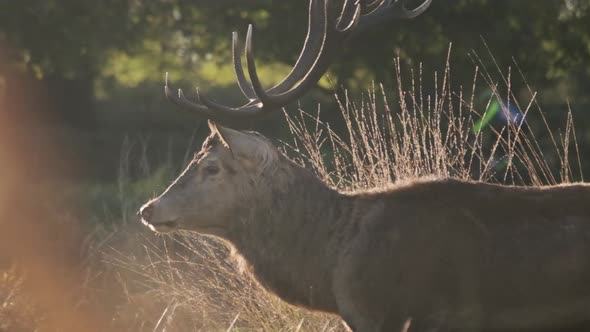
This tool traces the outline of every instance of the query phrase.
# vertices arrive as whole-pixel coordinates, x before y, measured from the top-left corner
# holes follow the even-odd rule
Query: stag
[[[233,35],[234,61],[238,84],[249,102],[234,108],[218,104],[201,95],[197,101],[186,99],[181,90],[175,95],[166,83],[165,92],[171,101],[208,120],[211,133],[183,173],[158,197],[146,203],[140,211],[143,223],[156,232],[190,231],[222,238],[245,258],[259,283],[289,303],[339,315],[353,331],[479,331],[484,330],[505,331],[575,329],[588,332],[586,324],[590,318],[590,186],[583,184],[536,187],[505,186],[452,179],[423,179],[368,191],[348,193],[329,187],[310,171],[287,158],[267,139],[260,134],[230,128],[229,124],[260,118],[301,97],[325,72],[338,47],[375,23],[391,18],[409,18],[417,16],[429,6],[430,0],[411,10],[401,1],[344,1],[341,10],[334,14],[335,6],[330,0],[310,0],[307,38],[298,60],[289,75],[277,85],[265,91],[259,80],[253,56],[251,25],[246,38],[246,58],[250,81],[246,79],[237,50],[237,33]]]

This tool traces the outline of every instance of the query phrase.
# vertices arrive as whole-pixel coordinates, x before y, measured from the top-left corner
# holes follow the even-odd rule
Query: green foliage
[[[248,23],[254,23],[257,55],[261,62],[293,63],[305,37],[307,2],[261,1],[225,1],[221,2],[176,0],[143,2],[110,0],[101,1],[75,0],[50,1],[26,0],[4,2],[0,11],[0,35],[18,47],[25,63],[38,67],[43,72],[58,72],[75,76],[101,69],[102,75],[115,75],[125,85],[137,85],[140,80],[161,80],[164,71],[182,71],[212,61],[218,65],[230,61],[232,29],[239,31],[243,37]],[[511,63],[513,57],[536,84],[552,79],[588,80],[589,70],[586,65],[590,59],[590,6],[584,1],[557,1],[463,0],[454,2],[435,1],[426,14],[416,20],[389,23],[377,28],[351,46],[347,54],[338,60],[333,73],[343,83],[362,67],[380,81],[387,81],[390,77],[393,51],[412,63],[419,59],[427,63],[445,53],[449,42],[453,42],[457,54],[463,55],[480,46],[480,36],[497,53],[500,63]],[[128,68],[112,68],[117,64]]]
[[[173,168],[163,166],[154,171],[153,173],[139,180],[133,180],[126,175],[121,175],[117,183],[98,183],[90,185],[81,185],[77,189],[80,193],[79,197],[83,198],[85,207],[89,217],[90,224],[97,224],[114,222],[117,223],[127,223],[129,217],[133,219],[134,213],[143,203],[147,197],[155,197],[158,190],[162,190],[170,181],[174,175]]]
[[[120,14],[130,12],[129,3],[125,1],[111,0],[100,1],[76,0],[45,1],[31,0],[21,1],[3,1],[0,10],[0,35],[18,48],[22,56],[20,60],[29,65],[40,69],[39,74],[54,73],[60,73],[64,77],[72,77],[90,74],[102,64],[106,50],[113,47],[127,47],[128,40],[132,39],[135,31],[127,16]]]
[[[161,88],[165,72],[180,88],[198,87],[218,100],[235,106],[243,99],[235,87],[231,61],[231,31],[239,31],[242,42],[249,22],[255,24],[254,45],[263,83],[267,87],[280,80],[296,60],[305,37],[308,1],[258,1],[165,0],[144,1],[124,0],[91,1],[87,0],[23,0],[19,1],[3,1],[0,7],[0,45],[7,43],[16,47],[16,53],[8,61],[41,77],[54,74],[67,78],[81,78],[94,83],[95,93],[103,104],[110,106],[124,100],[135,109],[162,109],[166,107]],[[373,80],[388,87],[394,86],[393,58],[398,55],[405,67],[426,72],[443,71],[440,60],[445,55],[452,41],[453,81],[468,84],[473,81],[472,61],[483,70],[500,70],[507,75],[525,74],[533,92],[539,92],[537,101],[548,111],[548,118],[564,115],[568,100],[579,124],[590,120],[590,112],[579,112],[590,105],[590,23],[590,5],[584,0],[515,1],[511,0],[435,0],[427,12],[416,19],[405,21],[392,21],[377,27],[349,45],[345,45],[320,85],[324,93],[347,88],[354,94],[364,91]],[[323,120],[335,120],[334,105],[321,100],[317,94],[310,94],[323,103]],[[531,90],[513,90],[516,101],[528,99]],[[0,48],[0,77],[6,63]],[[487,54],[487,47],[496,55],[495,60],[478,54]],[[433,86],[433,78],[427,77],[424,86]]]

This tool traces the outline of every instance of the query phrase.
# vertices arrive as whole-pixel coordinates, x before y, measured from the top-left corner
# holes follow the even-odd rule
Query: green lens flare
[[[472,132],[476,134],[482,131],[490,122],[496,115],[500,108],[499,104],[495,99],[490,105],[488,109],[484,115],[484,117],[475,123],[472,129]]]

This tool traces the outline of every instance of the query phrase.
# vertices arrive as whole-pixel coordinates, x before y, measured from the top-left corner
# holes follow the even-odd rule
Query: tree
[[[0,74],[10,72],[14,75],[19,69],[23,75],[31,75],[44,82],[47,87],[53,110],[62,115],[60,118],[79,124],[86,124],[92,121],[93,82],[105,59],[105,55],[110,48],[126,47],[134,41],[135,26],[129,19],[130,4],[126,1],[108,0],[103,1],[75,0],[51,0],[47,1],[31,0],[4,1],[0,8],[0,44],[9,45],[15,50],[4,62]]]
[[[63,100],[70,100],[73,95],[86,102],[74,102],[84,107],[66,106],[75,114],[90,108],[95,79],[106,76],[116,76],[116,66],[127,66],[121,58],[143,57],[141,64],[124,69],[138,80],[161,80],[165,71],[187,72],[208,63],[229,64],[231,60],[231,31],[238,30],[243,37],[248,23],[255,23],[255,44],[258,62],[291,64],[295,61],[305,35],[307,2],[260,0],[255,1],[165,0],[144,1],[120,0],[91,1],[87,0],[24,0],[3,2],[0,8],[0,41],[8,42],[18,48],[17,62],[40,79],[46,80],[55,90],[52,94]],[[408,21],[393,21],[378,27],[355,43],[351,43],[331,68],[330,75],[335,87],[364,88],[371,79],[387,83],[393,80],[393,57],[398,55],[407,63],[414,65],[420,61],[425,63],[425,73],[443,66],[449,44],[453,42],[454,55],[464,57],[474,49],[482,49],[483,38],[502,66],[512,65],[513,57],[532,83],[541,88],[559,86],[573,100],[590,101],[583,95],[590,83],[590,5],[584,0],[552,0],[531,2],[506,0],[455,0],[451,1],[434,1],[430,9],[421,17]],[[471,66],[454,67],[454,75],[459,82],[469,82],[473,75]],[[149,71],[150,75],[136,75],[141,71]],[[485,64],[492,66],[492,61],[484,59]],[[211,75],[215,80],[219,82],[219,75]]]

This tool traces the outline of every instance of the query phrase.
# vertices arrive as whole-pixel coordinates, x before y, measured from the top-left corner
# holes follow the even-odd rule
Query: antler
[[[412,10],[406,8],[406,0],[345,0],[339,16],[330,15],[333,0],[310,0],[307,36],[297,61],[291,71],[280,83],[265,91],[259,78],[255,63],[252,38],[253,30],[252,25],[248,26],[245,45],[246,62],[250,81],[246,79],[238,49],[238,35],[235,31],[232,37],[233,61],[238,84],[248,102],[240,107],[231,107],[219,104],[201,95],[196,102],[187,99],[180,88],[175,95],[168,86],[168,80],[166,76],[165,96],[174,103],[198,115],[224,124],[258,118],[268,113],[281,108],[300,97],[324,75],[336,50],[347,40],[379,22],[394,18],[408,19],[418,16],[428,8],[432,0],[426,0],[418,7]]]

